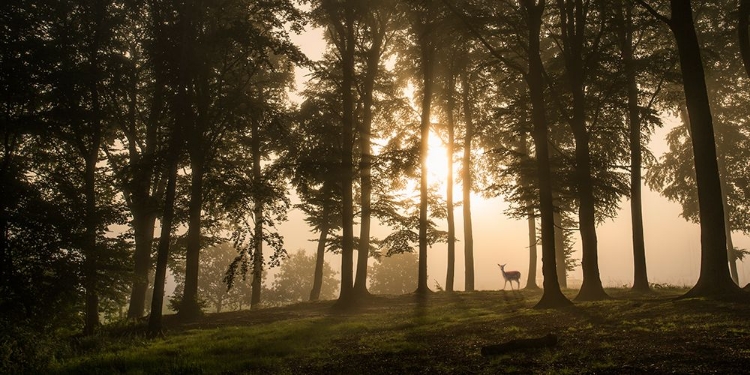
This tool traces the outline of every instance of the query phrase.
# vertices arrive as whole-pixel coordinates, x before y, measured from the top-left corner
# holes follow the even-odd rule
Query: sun
[[[433,132],[430,132],[428,140],[428,154],[427,158],[428,178],[428,183],[431,185],[437,185],[439,190],[445,199],[448,168],[448,157],[446,147],[444,143],[438,135]],[[456,171],[454,166],[454,180],[455,182]]]

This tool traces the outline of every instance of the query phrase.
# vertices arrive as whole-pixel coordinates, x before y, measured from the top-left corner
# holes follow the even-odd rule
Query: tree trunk
[[[448,259],[446,281],[446,286],[445,290],[452,293],[454,289],[455,265],[455,259],[456,255],[455,246],[455,224],[454,209],[453,190],[454,186],[453,169],[455,134],[455,128],[453,111],[455,106],[454,100],[455,82],[455,78],[451,71],[447,77],[449,86],[447,90],[447,101],[445,110],[447,119],[448,142],[446,146],[447,169],[446,188],[448,236]]]
[[[371,48],[367,53],[367,70],[365,76],[362,102],[363,108],[362,126],[359,134],[360,146],[361,213],[357,268],[354,289],[355,294],[361,297],[369,295],[367,288],[367,275],[370,246],[371,212],[372,178],[371,174],[372,164],[372,148],[371,144],[372,130],[374,85],[378,72],[385,30],[376,29],[376,26],[372,25],[374,32]]]
[[[464,107],[464,120],[466,129],[463,152],[462,171],[463,215],[464,239],[465,273],[465,291],[474,291],[475,287],[474,259],[473,248],[474,243],[473,238],[473,233],[471,209],[471,187],[472,189],[471,157],[472,143],[474,135],[473,112],[473,105],[470,99],[471,95],[469,72],[465,71],[462,75],[462,99]]]
[[[701,265],[699,278],[695,286],[682,297],[715,297],[732,294],[739,294],[740,288],[732,282],[727,265],[726,233],[724,223],[724,211],[721,196],[721,190],[711,112],[707,92],[699,45],[694,25],[690,1],[682,0],[671,0],[671,20],[668,21],[677,43],[686,101],[691,131],[699,205],[699,213],[701,233]]]
[[[251,303],[251,309],[258,307],[261,301],[262,280],[263,266],[263,207],[264,199],[262,191],[261,159],[260,140],[260,136],[258,126],[258,122],[253,120],[252,123],[251,133],[252,170],[252,176],[254,191],[254,210],[253,214],[254,218],[253,245],[253,259]]]
[[[354,19],[354,1],[348,0],[344,3],[345,21],[343,37],[345,46],[342,56],[342,102],[343,106],[342,157],[341,183],[342,187],[342,253],[341,276],[341,289],[338,304],[344,306],[352,304],[354,299],[353,278],[353,252],[354,248],[353,221],[353,150],[354,108],[353,94],[352,90],[354,85],[354,56],[355,52]]]
[[[586,14],[581,0],[558,0],[558,6],[560,13],[562,42],[565,65],[573,101],[572,105],[573,116],[569,123],[575,140],[575,174],[579,206],[579,226],[582,244],[582,259],[583,283],[576,300],[588,301],[609,298],[602,287],[598,264],[598,243],[596,231],[595,206],[590,149],[590,136],[586,126],[586,103],[584,83],[584,62],[583,51]]]
[[[727,195],[729,190],[726,180],[726,175],[727,177],[729,172],[726,168],[725,159],[722,155],[718,157],[717,163],[720,171],[719,175],[722,195],[721,194],[722,203],[724,210],[724,219],[727,253],[731,278],[735,284],[739,285],[739,279],[734,248],[731,234],[732,230],[731,219],[731,208],[729,204]]]
[[[627,85],[627,91],[631,169],[630,194],[632,236],[634,267],[633,291],[642,292],[649,292],[650,288],[647,274],[642,206],[642,177],[641,122],[638,95],[637,74],[633,52],[632,4],[629,2],[625,5],[622,0],[617,3],[617,14],[620,25],[619,35],[622,57]],[[623,7],[627,8],[623,14]]]
[[[85,158],[84,190],[85,200],[85,229],[83,249],[84,261],[84,268],[83,272],[85,293],[85,309],[84,334],[91,335],[99,325],[98,264],[99,250],[97,246],[97,228],[99,224],[99,218],[97,213],[96,174],[96,166],[103,135],[103,118],[98,87],[101,73],[99,52],[104,24],[105,14],[105,4],[102,0],[94,2],[94,16],[95,29],[88,56],[89,61],[88,90],[91,97],[92,129],[90,141],[87,150],[82,150]],[[78,137],[87,138],[82,133]]]
[[[528,85],[532,109],[533,137],[536,153],[542,238],[542,268],[544,279],[543,283],[544,289],[542,297],[535,307],[540,308],[555,308],[571,305],[570,301],[562,293],[559,286],[556,271],[554,232],[551,168],[549,160],[548,131],[544,98],[543,64],[540,55],[540,32],[545,1],[521,0],[521,4],[525,12],[528,30],[528,72],[525,77]]]
[[[527,202],[528,207],[526,211],[527,213],[528,234],[529,252],[529,265],[528,276],[525,289],[538,290],[539,288],[536,282],[537,272],[537,248],[536,219],[532,201]],[[529,158],[529,152],[527,142],[527,136],[526,132],[522,132],[519,142],[519,153],[524,159]],[[526,120],[524,117],[524,123]]]
[[[97,289],[98,279],[98,263],[97,232],[98,218],[97,218],[95,181],[97,157],[98,153],[98,137],[94,136],[96,142],[92,142],[90,150],[85,162],[85,210],[86,214],[85,219],[84,270],[85,304],[85,316],[84,335],[91,335],[100,324],[99,317],[99,297]]]
[[[177,134],[173,134],[171,143],[169,160],[167,167],[167,185],[165,193],[164,209],[161,221],[161,230],[157,252],[156,267],[154,279],[154,288],[152,296],[151,309],[148,326],[149,335],[153,337],[160,334],[162,329],[162,314],[165,289],[167,266],[168,266],[171,237],[171,232],[174,216],[174,206],[176,194],[176,183],[178,167],[179,151],[179,141],[177,141]]]
[[[154,212],[150,212],[151,207],[144,207],[147,212],[143,213],[133,210],[133,222],[135,241],[134,266],[134,279],[131,291],[130,300],[127,317],[130,319],[138,319],[143,317],[145,310],[146,296],[148,291],[149,283],[148,277],[151,266],[151,250],[154,237],[156,216]]]
[[[750,77],[750,0],[740,0],[740,3],[738,11],[738,32],[740,52],[747,75]]]
[[[185,282],[182,300],[178,314],[182,319],[189,321],[195,319],[202,314],[201,308],[198,299],[198,295],[199,261],[201,246],[202,205],[203,201],[203,157],[192,153],[191,158],[191,176],[190,199],[188,208],[189,222],[187,237],[187,243],[185,271]]]
[[[313,287],[310,293],[310,301],[318,301],[320,297],[320,293],[322,288],[323,275],[323,271],[325,263],[325,250],[327,242],[327,237],[329,229],[329,216],[330,209],[328,205],[324,203],[322,215],[322,224],[320,228],[320,232],[316,255],[316,265],[314,273]]]

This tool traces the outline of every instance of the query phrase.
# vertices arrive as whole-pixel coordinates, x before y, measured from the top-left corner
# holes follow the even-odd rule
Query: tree
[[[619,31],[618,39],[619,39],[622,58],[627,84],[627,97],[631,162],[630,166],[631,174],[630,188],[631,210],[631,218],[634,260],[634,272],[633,291],[648,292],[650,288],[647,273],[645,253],[645,244],[643,222],[641,184],[642,153],[641,146],[641,117],[639,105],[639,93],[637,79],[636,63],[633,50],[634,44],[633,5],[629,2],[619,1],[617,8],[617,16]]]
[[[741,290],[732,282],[727,265],[726,235],[724,221],[724,216],[712,118],[700,49],[694,24],[691,4],[689,0],[670,0],[671,18],[665,17],[643,0],[638,0],[652,15],[667,24],[673,32],[678,49],[687,109],[690,125],[692,146],[694,158],[701,234],[701,267],[698,283],[683,297],[713,297],[736,294]]]
[[[298,252],[290,254],[282,263],[275,278],[267,300],[270,304],[287,304],[301,302],[307,300],[309,296],[309,292],[313,285],[313,277],[311,277],[313,271],[316,267],[317,258],[314,254],[308,256],[304,250],[299,250]],[[322,280],[319,298],[325,300],[335,299],[338,292],[338,281],[335,277],[336,273],[327,261],[322,268]]]
[[[404,253],[383,257],[373,266],[370,289],[373,293],[382,294],[406,294],[413,291],[413,285],[417,283],[419,262],[417,254],[411,253]]]
[[[527,39],[528,47],[528,71],[525,76],[529,88],[529,92],[532,108],[533,138],[535,148],[538,178],[542,241],[543,283],[544,291],[541,299],[535,307],[540,308],[551,308],[571,305],[570,301],[564,296],[560,290],[556,272],[554,232],[552,186],[548,146],[548,131],[544,98],[543,67],[540,55],[539,38],[545,4],[544,0],[537,1],[523,0],[521,6],[527,23],[528,31]]]

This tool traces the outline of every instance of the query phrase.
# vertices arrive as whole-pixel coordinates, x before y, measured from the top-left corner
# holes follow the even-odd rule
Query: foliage
[[[381,294],[406,294],[414,291],[417,284],[417,271],[418,259],[416,253],[403,253],[379,258],[377,262],[372,268],[371,284],[369,289],[372,293]]]
[[[309,297],[310,291],[313,285],[313,273],[315,269],[316,258],[314,254],[308,255],[304,250],[299,250],[298,252],[290,254],[281,264],[271,287],[265,294],[265,303],[271,305],[282,305],[306,301]],[[338,294],[338,280],[336,277],[337,272],[333,270],[328,262],[324,262],[322,286],[319,298],[322,300],[328,300],[335,299]]]

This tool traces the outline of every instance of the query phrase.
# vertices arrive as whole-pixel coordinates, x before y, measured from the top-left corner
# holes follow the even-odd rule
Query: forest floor
[[[750,304],[696,299],[674,300],[686,290],[662,288],[649,295],[635,294],[625,289],[606,289],[613,299],[599,302],[576,302],[574,306],[555,310],[532,309],[542,292],[522,291],[438,292],[421,299],[413,295],[373,297],[357,309],[344,312],[333,309],[333,301],[297,304],[284,307],[211,314],[192,324],[179,324],[170,317],[166,318],[167,329],[163,338],[151,340],[145,338],[142,325],[113,325],[95,337],[71,339],[70,349],[56,358],[50,366],[50,373],[77,374],[378,374],[667,374],[750,374]],[[517,339],[541,337],[550,333],[557,335],[557,344],[551,347],[525,348],[494,356],[481,356],[481,347]],[[570,290],[565,293],[572,299],[578,291]]]

